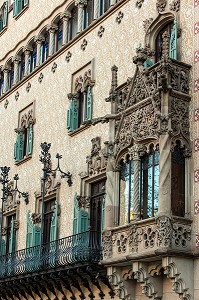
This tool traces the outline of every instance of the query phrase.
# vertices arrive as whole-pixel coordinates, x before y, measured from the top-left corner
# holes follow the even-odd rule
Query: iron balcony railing
[[[88,231],[83,233],[74,235],[57,240],[46,244],[41,246],[37,246],[28,248],[11,253],[5,255],[0,257],[0,279],[3,278],[28,273],[41,271],[56,268],[67,266],[68,267],[72,267],[78,264],[99,262],[101,258],[101,238],[99,233],[92,231]]]

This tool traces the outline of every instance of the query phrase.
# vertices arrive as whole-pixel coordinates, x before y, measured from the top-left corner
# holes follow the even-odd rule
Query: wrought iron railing
[[[100,237],[99,233],[92,231],[88,231],[83,233],[74,235],[57,240],[41,246],[36,246],[10,253],[0,257],[0,278],[33,272],[37,272],[41,270],[46,270],[59,267],[65,266],[70,267],[83,263],[87,263],[98,262],[101,258],[101,246]]]

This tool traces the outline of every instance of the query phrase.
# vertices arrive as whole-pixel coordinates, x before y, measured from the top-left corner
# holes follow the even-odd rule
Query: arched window
[[[40,57],[40,63],[42,63],[46,61],[48,57],[49,49],[49,34],[46,32],[44,36],[44,41],[42,42],[40,52],[41,50]]]
[[[103,15],[108,9],[110,6],[110,0],[98,0],[99,2],[99,16]]]
[[[76,35],[77,31],[78,17],[78,10],[77,6],[74,6],[71,11],[70,26],[70,32],[69,39],[73,39]]]
[[[22,80],[24,76],[25,70],[25,56],[23,52],[21,55],[21,60],[19,62],[19,79]]]
[[[57,22],[58,28],[56,32],[55,39],[55,51],[57,51],[62,47],[63,33],[63,24],[62,20],[59,20],[58,24]]]
[[[37,52],[37,48],[36,43],[33,43],[32,48],[33,49],[31,53],[30,54],[28,64],[28,68],[30,74],[36,67]]]
[[[171,171],[171,205],[172,215],[184,217],[185,213],[185,160],[182,147],[180,147],[180,142],[178,142],[176,146],[175,145],[174,150],[171,155],[172,164]]]
[[[171,36],[171,32],[173,28],[173,21],[168,23],[158,32],[157,38],[156,36],[155,47],[155,62],[159,61],[162,57],[162,50],[163,38],[162,36],[165,31],[167,31],[169,35],[170,36]]]
[[[83,15],[83,20],[82,29],[84,29],[90,25],[92,21],[93,17],[93,0],[88,0],[87,4],[88,5],[84,6]]]
[[[159,153],[158,149],[154,149],[152,148],[150,152],[145,154],[140,160],[139,173],[139,210],[140,218],[143,219],[156,216],[158,212],[158,201],[159,179]],[[121,163],[120,180],[120,189],[119,220],[119,224],[123,225],[135,219],[136,213],[134,210],[134,193],[135,189],[134,184],[134,161],[129,159],[127,155],[127,159]]]
[[[13,86],[14,80],[14,63],[11,63],[10,66],[9,76],[8,81],[8,85],[9,89]]]

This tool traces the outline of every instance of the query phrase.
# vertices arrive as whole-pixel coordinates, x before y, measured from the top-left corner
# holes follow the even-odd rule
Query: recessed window
[[[103,15],[108,9],[110,6],[110,0],[98,0],[99,2],[98,1],[99,5],[99,16]]]
[[[42,42],[40,50],[41,51],[40,54],[40,63],[42,63],[46,61],[48,57],[49,51],[49,35],[47,32],[45,35],[45,40]]]
[[[13,16],[16,16],[28,5],[29,1],[30,0],[14,0],[13,3]]]
[[[56,32],[55,39],[55,51],[57,51],[62,47],[63,35],[63,24],[62,20],[59,20],[58,25],[57,23],[58,28]]]
[[[75,37],[77,33],[78,19],[78,10],[77,6],[74,6],[71,11],[70,26],[70,30],[69,39],[73,39]]]
[[[0,9],[0,31],[1,31],[7,26],[8,18],[8,1],[4,1],[3,4]]]

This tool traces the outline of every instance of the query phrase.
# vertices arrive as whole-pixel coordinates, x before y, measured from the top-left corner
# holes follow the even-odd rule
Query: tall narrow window
[[[180,147],[180,143],[175,146],[174,150],[171,155],[172,162],[171,171],[171,206],[172,214],[178,216],[184,217],[185,211],[185,159],[183,153],[183,148]]]
[[[49,45],[49,36],[47,32],[45,35],[45,39],[42,43],[40,51],[41,51],[40,60],[41,58],[41,63],[45,62],[46,61],[48,57]]]
[[[63,24],[62,20],[59,20],[58,25],[58,27],[55,38],[55,48],[57,52],[62,46],[63,34]]]
[[[2,71],[0,74],[0,96],[4,95],[3,94],[4,84],[4,75]]]
[[[23,52],[21,55],[21,60],[19,62],[19,79],[22,80],[24,76],[25,70],[25,56]]]
[[[171,22],[166,24],[159,32],[156,38],[155,47],[155,62],[159,61],[160,60],[161,60],[163,52],[161,51],[163,50],[162,47],[163,40],[162,36],[165,31],[167,31],[169,35],[170,36],[171,36],[171,32],[173,28],[173,21]]]
[[[110,6],[110,0],[98,0],[99,2],[99,16],[103,15],[108,9]]]
[[[70,26],[70,39],[72,39],[76,36],[77,30],[78,26],[77,28],[78,20],[78,10],[77,6],[76,7],[75,5],[71,11]]]
[[[44,225],[43,242],[44,244],[49,243],[51,239],[50,240],[51,234],[51,224],[54,211],[55,203],[55,199],[45,202],[44,209]]]
[[[14,222],[16,219],[16,214],[7,217],[7,223],[6,240],[6,253],[11,253],[15,251],[16,251],[16,231],[14,227]]]
[[[13,85],[14,79],[14,65],[12,62],[10,66],[9,76],[9,80],[8,82],[9,84],[8,85],[10,89]]]
[[[32,46],[33,49],[31,53],[30,54],[28,62],[28,70],[30,74],[33,70],[34,70],[36,66],[37,52],[37,48],[35,42]]]
[[[82,28],[84,29],[90,25],[92,21],[93,17],[93,0],[88,0],[87,4],[88,5],[84,6],[83,15],[83,21]]]

